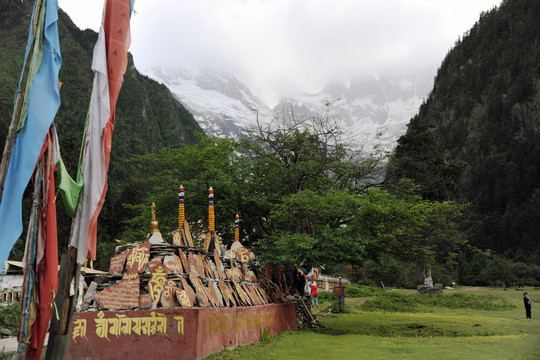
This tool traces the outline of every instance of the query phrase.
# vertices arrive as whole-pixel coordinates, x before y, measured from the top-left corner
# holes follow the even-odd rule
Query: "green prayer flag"
[[[82,178],[77,182],[72,179],[68,173],[66,168],[61,158],[60,158],[57,164],[58,165],[60,180],[59,188],[64,205],[67,212],[69,216],[74,217],[76,208],[78,203],[79,195],[83,185],[83,180]]]

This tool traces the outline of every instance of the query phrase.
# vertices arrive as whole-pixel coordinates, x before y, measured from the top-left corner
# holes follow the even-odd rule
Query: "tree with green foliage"
[[[269,234],[257,243],[262,258],[268,261],[319,264],[333,264],[337,263],[360,264],[369,259],[382,263],[397,260],[407,264],[410,269],[428,262],[451,262],[455,255],[466,242],[458,226],[458,221],[464,210],[464,206],[451,202],[434,202],[422,199],[419,195],[409,196],[396,196],[385,190],[371,188],[359,195],[344,191],[334,191],[322,194],[317,194],[308,190],[291,195],[272,211],[269,218]]]
[[[202,220],[195,232],[201,234],[206,233],[207,205],[207,190],[211,185],[215,191],[217,229],[226,244],[233,241],[234,214],[240,214],[243,242],[252,246],[260,259],[265,262],[305,264],[332,264],[341,263],[360,264],[368,258],[383,262],[393,257],[413,264],[436,260],[445,261],[464,241],[456,223],[464,208],[452,202],[440,203],[422,199],[417,187],[401,182],[392,193],[381,189],[384,153],[376,152],[370,156],[353,151],[343,142],[338,128],[315,118],[314,122],[262,129],[256,135],[240,140],[205,138],[195,145],[184,145],[176,149],[165,149],[156,154],[148,154],[134,157],[131,163],[143,177],[135,179],[138,188],[147,194],[142,203],[128,208],[139,213],[135,218],[121,220],[126,227],[120,238],[125,241],[141,240],[147,234],[150,215],[150,203],[156,202],[156,212],[162,233],[168,234],[177,228],[177,207],[176,192],[181,183],[184,187],[186,196],[186,217],[190,223]]]

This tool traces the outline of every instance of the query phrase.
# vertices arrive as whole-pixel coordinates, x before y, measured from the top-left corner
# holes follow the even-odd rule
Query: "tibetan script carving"
[[[151,273],[153,273],[157,267],[163,267],[162,264],[163,256],[155,256],[148,264],[149,269]]]
[[[126,270],[129,272],[136,272],[140,273],[144,270],[148,262],[150,255],[150,248],[151,244],[148,242],[139,245],[131,249],[126,262]]]
[[[183,273],[182,264],[180,259],[177,255],[173,254],[174,255],[165,256],[163,262],[167,273],[175,273],[179,274]]]
[[[112,275],[115,274],[121,274],[123,270],[124,266],[129,250],[125,250],[123,251],[117,255],[111,258],[110,263],[109,273]]]
[[[173,308],[178,306],[178,303],[176,299],[176,286],[172,286],[168,285],[164,287],[161,297],[161,303],[162,307],[166,309]]]
[[[148,290],[153,303],[158,303],[160,299],[162,291],[163,291],[165,282],[167,278],[167,275],[162,265],[158,266],[160,267],[155,268],[148,283]]]
[[[122,282],[112,286],[103,290],[103,291],[96,293],[95,298],[104,308],[115,310],[135,308],[139,306],[139,285],[132,285],[127,282]]]
[[[178,288],[175,289],[177,299],[181,306],[187,308],[193,307],[193,304],[188,295],[186,291]]]
[[[173,234],[173,245],[183,245],[181,232],[177,231],[176,230]]]
[[[86,335],[87,321],[84,319],[78,319],[73,322],[72,340],[76,343],[77,343],[76,338],[80,337],[87,340]]]
[[[115,314],[115,317],[105,318],[104,312],[99,311],[95,320],[96,327],[96,334],[98,337],[106,339],[110,341],[109,335],[113,335],[117,337],[124,335],[153,335],[160,334],[167,335],[167,319],[165,315],[157,312],[152,312],[150,317],[136,317],[132,318],[119,314]]]

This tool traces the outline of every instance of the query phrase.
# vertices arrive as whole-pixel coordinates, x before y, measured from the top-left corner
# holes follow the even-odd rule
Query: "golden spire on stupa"
[[[156,220],[155,208],[156,208],[155,204],[153,201],[151,208],[152,215],[152,219],[150,223],[151,229],[151,234],[153,234],[157,232],[159,232],[158,227],[158,223]]]

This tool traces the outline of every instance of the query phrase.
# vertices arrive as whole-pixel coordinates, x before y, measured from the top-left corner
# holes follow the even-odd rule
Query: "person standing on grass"
[[[318,303],[318,287],[316,282],[314,278],[311,283],[309,285],[311,289],[310,293],[312,302],[312,307],[314,307],[318,308],[319,304]]]
[[[527,319],[531,319],[531,312],[532,302],[530,298],[528,297],[528,293],[526,292],[525,291],[523,301],[524,299],[524,304],[526,313],[526,317]]]

